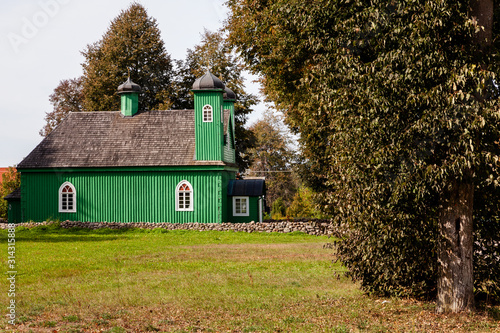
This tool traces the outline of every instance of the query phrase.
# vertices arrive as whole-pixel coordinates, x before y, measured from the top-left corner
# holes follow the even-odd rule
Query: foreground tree
[[[390,2],[379,0],[369,2],[329,0],[311,2],[276,0],[230,0],[231,16],[228,22],[230,38],[253,71],[262,75],[265,92],[286,113],[288,123],[300,134],[307,170],[303,175],[316,192],[321,192],[322,205],[326,213],[334,215],[339,223],[347,223],[346,239],[339,243],[339,255],[353,278],[358,279],[366,290],[382,294],[438,296],[437,312],[470,310],[473,306],[473,220],[491,223],[500,232],[498,217],[500,209],[499,187],[500,127],[499,96],[495,78],[500,72],[497,56],[500,49],[500,6],[493,7],[493,0],[448,1],[428,0]]]
[[[109,28],[100,41],[90,45],[82,52],[85,58],[83,65],[83,83],[84,109],[94,111],[119,110],[119,99],[116,94],[117,87],[127,79],[129,69],[130,76],[133,81],[141,86],[142,90],[140,101],[140,108],[145,110],[164,109],[170,108],[172,95],[171,83],[173,78],[173,73],[171,59],[164,46],[156,20],[148,15],[146,9],[138,3],[132,3],[128,9],[121,12],[111,23]]]
[[[46,136],[71,112],[79,112],[83,111],[83,106],[84,98],[82,88],[82,77],[73,79],[62,80],[56,88],[55,87],[54,93],[49,96],[49,100],[53,107],[53,111],[46,113],[45,119],[46,123],[43,129],[38,133],[42,136]]]
[[[250,162],[250,157],[247,151],[254,147],[255,139],[250,131],[244,127],[247,121],[249,113],[252,112],[252,108],[257,102],[256,96],[249,94],[245,91],[243,71],[243,66],[240,60],[233,55],[221,31],[216,32],[212,32],[205,30],[200,44],[195,46],[192,50],[188,49],[185,61],[177,61],[176,74],[174,86],[174,99],[173,108],[178,109],[194,109],[194,100],[190,92],[194,81],[205,73],[207,68],[226,83],[228,87],[236,94],[237,98],[235,105],[235,117],[236,161],[241,172],[249,167]]]

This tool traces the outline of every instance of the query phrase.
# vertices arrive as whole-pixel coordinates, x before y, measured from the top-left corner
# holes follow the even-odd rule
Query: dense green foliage
[[[236,94],[237,98],[235,105],[235,125],[236,162],[241,172],[249,166],[251,161],[247,151],[255,146],[255,139],[252,132],[244,127],[247,121],[249,113],[252,112],[252,108],[257,102],[256,96],[249,94],[245,91],[243,71],[243,66],[240,59],[233,55],[221,31],[215,32],[206,31],[203,33],[201,42],[192,49],[188,49],[185,61],[180,60],[176,61],[176,66],[174,82],[174,95],[172,109],[194,109],[194,103],[193,96],[191,93],[191,88],[195,80],[205,74],[208,67],[212,73],[220,78],[226,85],[230,89]]]
[[[265,93],[286,115],[287,122],[299,133],[302,150],[306,163],[302,175],[319,197],[324,212],[333,215],[340,225],[346,226],[346,237],[339,245],[339,254],[354,279],[360,280],[362,287],[369,292],[397,295],[435,295],[437,273],[438,215],[450,186],[455,182],[472,182],[474,186],[474,217],[478,228],[483,220],[496,238],[500,237],[498,215],[500,208],[499,186],[500,126],[499,94],[494,79],[500,72],[500,6],[496,2],[492,41],[484,49],[471,42],[482,29],[469,15],[469,1],[424,0],[400,1],[323,0],[314,2],[295,0],[230,0],[231,16],[227,24],[231,41],[254,72],[262,75]],[[476,278],[476,287],[483,283]]]
[[[128,9],[121,12],[111,23],[110,27],[99,41],[87,46],[83,53],[85,60],[82,65],[84,73],[83,78],[84,109],[88,110],[97,111],[120,110],[120,100],[116,93],[117,87],[127,79],[129,69],[131,80],[140,85],[143,91],[140,96],[139,109],[146,110],[168,109],[171,104],[172,92],[171,84],[173,77],[173,71],[170,56],[166,51],[155,19],[148,16],[145,8],[137,3],[132,3]]]
[[[493,300],[498,303],[500,300],[500,241],[499,232],[500,216],[492,219],[475,219],[476,228],[474,250],[474,275],[476,294],[483,299],[488,301]]]
[[[287,216],[293,218],[324,218],[325,216],[317,209],[314,198],[314,194],[311,189],[304,186],[300,186],[297,190],[289,207],[287,208],[286,213]]]
[[[284,203],[283,198],[279,197],[272,202],[270,214],[270,218],[273,219],[278,219],[276,220],[283,219],[286,215],[286,207]]]

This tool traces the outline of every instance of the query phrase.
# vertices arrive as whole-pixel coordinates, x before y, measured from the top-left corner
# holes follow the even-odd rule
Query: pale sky
[[[129,7],[131,0],[0,0],[0,9],[0,167],[16,165],[35,148],[42,138],[38,133],[45,123],[44,118],[46,113],[53,110],[48,98],[60,81],[81,76],[83,57],[80,53],[87,45],[100,40],[114,18],[124,9]],[[156,18],[167,51],[173,59],[185,59],[186,51],[200,43],[201,35],[205,28],[212,31],[219,29],[228,12],[223,0],[140,0],[139,2],[147,9],[148,15]],[[249,93],[258,94],[258,85],[247,79],[246,86]],[[256,108],[257,112],[249,120],[254,121],[265,106],[259,104]]]

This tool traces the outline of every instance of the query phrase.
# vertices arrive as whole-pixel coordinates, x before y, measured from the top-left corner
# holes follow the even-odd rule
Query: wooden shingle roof
[[[169,110],[167,111],[152,111],[140,112],[132,117],[125,117],[119,112],[79,112],[70,114],[18,165],[18,169],[40,168],[121,167],[166,166],[195,165],[226,165],[222,161],[195,161],[195,139],[194,110]]]

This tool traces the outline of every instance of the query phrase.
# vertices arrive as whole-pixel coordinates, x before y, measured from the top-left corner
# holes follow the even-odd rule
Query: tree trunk
[[[454,181],[447,198],[443,203],[440,218],[440,224],[441,240],[439,246],[438,263],[439,267],[438,284],[437,313],[469,311],[474,308],[473,279],[473,208],[474,186],[472,181]],[[478,25],[482,27],[473,37],[470,42],[477,45],[482,53],[487,54],[492,41],[493,13],[494,0],[469,0],[470,10],[469,15],[471,19],[476,21]],[[485,95],[475,96],[479,102],[484,100]],[[471,179],[471,171],[468,179]]]
[[[479,45],[484,52],[488,52],[487,48],[491,45],[492,41],[493,33],[493,11],[494,7],[493,0],[470,0],[470,17],[476,21],[479,26],[483,27],[475,36],[472,42]]]
[[[440,222],[441,240],[439,245],[438,262],[439,266],[437,308],[437,313],[471,311],[474,306],[473,281],[473,205],[474,187],[472,182],[463,182],[455,181],[452,185],[448,198],[443,204],[442,210],[440,216]]]

